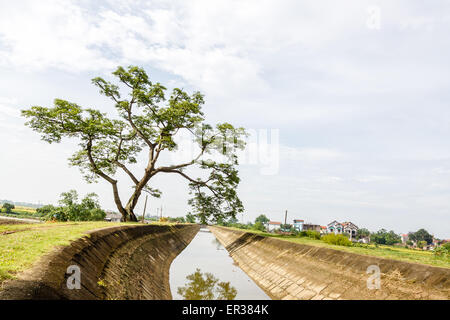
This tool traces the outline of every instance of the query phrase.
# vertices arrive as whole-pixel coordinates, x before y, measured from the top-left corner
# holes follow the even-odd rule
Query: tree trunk
[[[139,192],[135,191],[129,200],[125,208],[125,210],[127,214],[129,217],[129,221],[137,222],[137,218],[134,213],[134,209],[137,203],[139,197],[141,193],[139,190]]]
[[[112,183],[114,199],[116,206],[121,214],[122,214],[121,222],[125,222],[129,220],[128,218],[129,214],[122,205],[119,195],[117,185],[117,183]],[[136,218],[134,215],[133,213],[134,218]]]
[[[135,215],[133,211],[133,209],[126,209],[127,214],[129,219],[129,221],[133,222],[137,222],[138,221],[136,216]]]

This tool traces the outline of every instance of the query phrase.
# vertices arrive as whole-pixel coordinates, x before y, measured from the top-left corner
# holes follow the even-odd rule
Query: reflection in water
[[[211,280],[217,280],[211,292],[216,300],[218,295],[220,299],[251,300],[261,300],[270,299],[239,267],[228,254],[228,252],[208,229],[202,228],[187,247],[175,258],[170,267],[170,276],[169,278],[172,298],[178,300],[188,299],[202,299],[203,296],[208,296],[208,290],[203,290],[195,297],[195,290],[189,286],[197,287],[201,287],[193,280],[201,278],[196,273],[198,268],[203,282],[207,283],[208,279],[207,272],[214,276]],[[179,291],[178,288],[184,288]]]
[[[180,295],[186,300],[234,300],[237,294],[236,288],[230,285],[230,282],[218,282],[219,280],[211,273],[207,272],[203,273],[197,268],[195,272],[187,276],[186,278],[189,282],[183,287],[178,287],[177,292]]]
[[[224,248],[217,238],[214,238],[212,242],[216,247],[217,250],[225,250]]]

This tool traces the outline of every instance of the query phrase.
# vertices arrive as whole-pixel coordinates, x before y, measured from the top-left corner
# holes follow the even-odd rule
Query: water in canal
[[[186,299],[193,300],[203,299],[208,300],[222,299],[251,300],[263,300],[270,299],[234,262],[227,251],[207,228],[201,228],[189,245],[178,255],[172,263],[170,269],[170,286],[173,299],[178,300]]]

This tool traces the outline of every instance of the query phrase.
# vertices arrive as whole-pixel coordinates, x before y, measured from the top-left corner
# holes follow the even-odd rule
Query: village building
[[[342,224],[338,222],[335,220],[327,225],[327,227],[328,233],[341,234],[343,233],[343,228]]]
[[[343,232],[348,234],[350,235],[350,239],[355,238],[357,234],[358,228],[356,225],[351,222],[346,222],[342,223],[343,228]]]
[[[307,223],[303,225],[303,231],[314,231],[321,232],[321,226],[319,225]]]
[[[106,216],[104,220],[106,221],[113,222],[120,222],[122,217],[123,216],[119,213],[111,211],[106,211]]]
[[[339,222],[335,220],[327,225],[327,229],[328,233],[341,234],[346,233],[350,235],[350,239],[354,238],[357,234],[359,228],[354,224],[351,222],[347,222],[339,223]]]
[[[279,230],[281,226],[281,222],[271,221],[269,221],[267,225],[267,228],[269,232],[272,232],[276,230]]]
[[[364,237],[360,239],[356,242],[367,244],[370,243],[370,237]]]
[[[409,239],[409,238],[408,234],[401,234],[400,237],[401,235],[401,240],[403,244],[407,244],[406,243]]]
[[[304,220],[298,219],[294,219],[293,222],[293,228],[298,231],[303,231]]]

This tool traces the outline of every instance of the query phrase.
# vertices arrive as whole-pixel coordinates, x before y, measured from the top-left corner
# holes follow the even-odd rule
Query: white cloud
[[[260,176],[258,168],[243,168],[242,196],[250,215],[287,206],[318,220],[333,216],[359,220],[372,228],[397,223],[404,225],[401,218],[408,215],[408,224],[420,226],[424,216],[444,219],[445,200],[449,197],[448,171],[450,128],[448,76],[450,48],[448,2],[428,3],[410,0],[376,1],[381,10],[380,31],[366,28],[367,8],[373,1],[224,1],[130,1],[108,0],[101,3],[88,1],[25,0],[2,2],[0,10],[0,72],[6,71],[0,89],[0,96],[19,98],[21,105],[50,103],[55,96],[67,95],[107,109],[95,90],[89,91],[87,84],[92,74],[109,72],[118,65],[136,64],[155,69],[172,85],[206,92],[206,114],[210,122],[226,121],[253,128],[278,128],[280,133],[280,174],[268,177]],[[43,149],[37,135],[23,126],[23,119],[19,119],[19,100],[0,98],[1,138],[12,150],[8,158],[1,157],[1,166],[26,166],[24,144],[34,141],[28,149],[36,159],[34,167],[27,168],[26,174],[45,181],[44,172],[52,171],[50,189],[27,187],[26,192],[32,197],[50,198],[71,184],[89,192],[95,187],[83,185],[75,169],[66,169],[67,150],[60,146],[50,145]],[[175,198],[165,198],[169,211],[180,212],[186,208],[179,198],[184,190],[178,183],[157,180],[168,190],[178,190]],[[20,171],[3,172],[12,182],[0,192],[19,199],[23,193]],[[107,207],[114,208],[108,185],[95,185]],[[444,233],[444,223],[436,222],[434,227]]]
[[[322,161],[327,161],[341,159],[345,156],[342,152],[336,150],[323,148],[295,148],[284,146],[281,149],[281,154],[286,160],[315,162]]]

